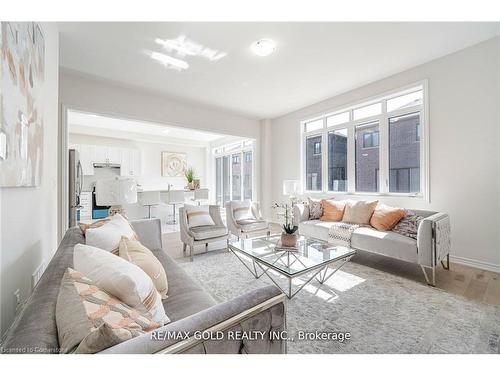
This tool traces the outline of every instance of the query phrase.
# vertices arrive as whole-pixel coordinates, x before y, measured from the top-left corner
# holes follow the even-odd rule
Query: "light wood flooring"
[[[450,262],[450,269],[446,270],[439,266],[436,272],[436,287],[457,295],[461,295],[469,299],[480,301],[489,304],[500,305],[500,274]],[[419,266],[394,259],[378,255],[365,252],[358,252],[351,261],[361,264],[386,272],[417,281],[425,284],[425,280],[422,272]],[[163,239],[164,249],[172,258],[177,259],[184,258],[179,232],[163,233]],[[220,244],[210,244],[209,251],[221,248]],[[204,252],[204,246],[203,245],[194,252]]]

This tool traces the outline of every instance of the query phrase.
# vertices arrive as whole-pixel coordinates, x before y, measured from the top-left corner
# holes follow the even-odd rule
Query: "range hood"
[[[94,163],[94,168],[105,168],[120,169],[121,167],[121,165],[119,164],[101,163]]]

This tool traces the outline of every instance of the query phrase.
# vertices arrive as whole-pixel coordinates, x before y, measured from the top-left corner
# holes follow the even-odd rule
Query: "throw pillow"
[[[56,312],[55,316],[61,353],[75,352],[80,353],[95,353],[144,333],[160,327],[160,325],[152,320],[149,313],[142,314],[122,302],[97,286],[92,281],[69,267],[62,278],[56,305]]]
[[[156,256],[147,248],[138,241],[129,239],[123,236],[119,245],[119,256],[128,261],[136,265],[144,271],[152,280],[157,290],[162,298],[163,299],[167,298],[168,285],[167,276],[164,268]]]
[[[337,222],[341,221],[344,214],[344,212],[347,201],[343,200],[339,201],[322,199],[321,201],[321,205],[323,212],[320,218],[321,221],[330,221]]]
[[[369,225],[371,217],[379,201],[348,201],[345,207],[344,214],[342,220],[343,222],[361,225]]]
[[[95,247],[118,254],[118,248],[122,235],[130,239],[137,237],[130,224],[124,217],[119,214],[116,214],[109,218],[92,224],[84,230],[86,242],[87,245]]]
[[[252,202],[249,200],[246,200],[242,201],[235,201],[231,202],[231,205],[234,218],[237,221],[243,220],[256,219],[256,218],[252,210]]]
[[[308,197],[309,218],[311,220],[313,220],[320,219],[323,214],[323,210],[321,204],[321,200],[315,199]]]
[[[370,225],[376,229],[382,231],[389,231],[393,229],[400,220],[406,216],[406,210],[402,208],[393,207],[382,204],[378,204],[370,220]]]
[[[150,277],[139,267],[125,260],[106,251],[93,247],[81,244],[77,244],[74,248],[74,254],[73,259],[74,269],[82,273],[92,280],[98,287],[115,296],[128,305],[143,313],[149,312],[155,322],[163,325],[170,321],[165,312],[160,295],[156,289]]]
[[[394,232],[407,237],[411,238],[415,240],[417,239],[418,228],[420,224],[424,217],[418,215],[413,212],[408,211],[406,215],[392,230]]]
[[[209,206],[204,205],[206,206],[185,205],[185,209],[187,217],[188,225],[189,228],[193,227],[209,225],[216,225],[212,218],[209,211]]]

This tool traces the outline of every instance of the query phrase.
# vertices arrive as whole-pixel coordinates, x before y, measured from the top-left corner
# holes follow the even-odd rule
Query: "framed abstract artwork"
[[[184,177],[186,170],[186,153],[162,152],[161,168],[161,172],[163,177]]]
[[[38,186],[41,180],[43,157],[43,132],[44,122],[43,91],[45,76],[45,45],[43,33],[40,24],[31,22],[1,22],[0,35],[1,44],[0,105],[0,172],[0,187],[33,186]]]

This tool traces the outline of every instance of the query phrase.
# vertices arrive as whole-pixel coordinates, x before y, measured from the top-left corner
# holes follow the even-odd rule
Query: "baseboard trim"
[[[500,273],[500,265],[495,264],[487,262],[479,261],[468,258],[450,255],[450,261],[456,263],[473,267],[488,271],[499,273]]]

